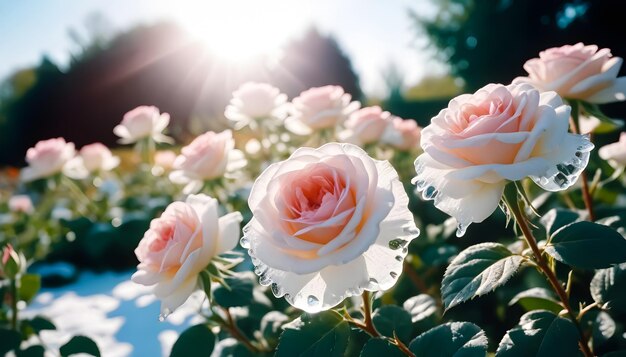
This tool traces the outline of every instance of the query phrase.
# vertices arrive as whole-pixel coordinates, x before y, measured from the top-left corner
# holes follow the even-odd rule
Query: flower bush
[[[62,138],[44,140],[28,150],[16,191],[1,197],[0,352],[18,355],[44,354],[41,330],[56,328],[44,317],[24,318],[21,312],[50,277],[38,269],[42,261],[62,260],[96,269],[137,267],[132,281],[148,286],[161,303],[162,321],[181,307],[195,290],[206,297],[191,327],[182,333],[172,348],[171,356],[219,355],[478,356],[615,356],[625,352],[626,255],[624,189],[624,133],[617,141],[616,121],[605,116],[597,104],[625,99],[623,77],[616,77],[622,60],[605,49],[581,44],[546,50],[523,66],[530,75],[514,79],[512,84],[487,84],[476,92],[455,97],[424,128],[375,106],[363,106],[338,86],[312,87],[290,101],[279,89],[264,83],[246,83],[236,90],[224,113],[231,128],[204,133],[179,149],[166,134],[169,115],[146,105],[128,112],[114,131],[128,147],[112,151],[97,143],[77,149]],[[75,336],[53,354],[100,354],[97,344],[85,336]],[[592,117],[598,122],[590,126],[584,122]]]

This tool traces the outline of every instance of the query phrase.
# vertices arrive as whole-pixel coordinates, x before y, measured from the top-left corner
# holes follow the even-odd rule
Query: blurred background
[[[112,131],[125,112],[139,105],[155,105],[172,116],[171,134],[183,143],[191,135],[224,125],[223,112],[233,90],[246,81],[266,81],[278,87],[292,98],[308,87],[330,84],[339,84],[356,99],[381,105],[396,115],[415,119],[423,126],[456,94],[475,90],[490,82],[509,83],[514,77],[524,74],[523,63],[545,48],[581,42],[610,48],[615,56],[626,57],[625,27],[623,23],[626,2],[618,0],[570,1],[544,0],[426,0],[420,1],[332,0],[238,0],[226,1],[96,0],[79,2],[23,0],[0,1],[0,166],[22,166],[26,149],[42,139],[61,136],[81,146],[97,140],[114,147],[116,139]],[[624,102],[604,107],[607,114],[617,116],[626,110]]]

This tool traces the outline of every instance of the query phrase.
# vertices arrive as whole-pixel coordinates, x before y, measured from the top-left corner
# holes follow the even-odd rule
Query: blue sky
[[[0,79],[17,69],[38,63],[42,55],[46,54],[62,66],[67,63],[73,44],[68,34],[70,27],[81,33],[86,33],[86,21],[89,15],[97,12],[103,14],[115,30],[124,30],[141,23],[150,23],[164,19],[176,21],[199,37],[219,31],[222,41],[217,41],[221,47],[228,46],[229,39],[224,33],[239,34],[236,40],[242,41],[243,28],[261,16],[265,22],[259,23],[257,28],[268,29],[265,38],[272,38],[270,45],[286,41],[289,36],[297,36],[312,24],[316,26],[323,32],[332,34],[352,59],[354,66],[361,77],[363,89],[369,94],[380,95],[384,93],[382,74],[391,62],[399,67],[404,76],[406,84],[414,84],[426,73],[435,73],[443,71],[443,67],[432,62],[427,50],[418,48],[424,40],[417,37],[407,13],[410,7],[422,13],[434,10],[424,1],[394,0],[262,0],[197,1],[189,0],[168,1],[162,0],[101,0],[79,1],[49,0],[0,0]],[[222,27],[227,27],[225,31],[220,31]]]

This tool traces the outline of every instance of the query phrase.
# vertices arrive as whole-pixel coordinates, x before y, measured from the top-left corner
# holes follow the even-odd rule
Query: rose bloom
[[[119,165],[120,161],[119,157],[113,156],[110,150],[104,145],[100,143],[94,143],[82,147],[79,152],[79,156],[82,164],[89,172],[106,171],[110,171]]]
[[[379,141],[387,127],[391,124],[391,113],[384,111],[378,106],[373,106],[360,109],[351,114],[344,124],[346,129],[339,134],[339,138],[343,141],[359,145],[364,145],[374,143]]]
[[[176,153],[170,150],[160,150],[155,153],[154,157],[154,161],[155,165],[163,169],[164,170],[168,171],[172,169],[176,158],[177,157]]]
[[[393,286],[401,272],[408,243],[419,234],[408,206],[408,197],[393,167],[386,161],[375,161],[356,145],[331,143],[317,149],[301,148],[295,151],[289,159],[272,165],[261,174],[253,185],[248,202],[254,216],[245,229],[241,244],[248,250],[262,285],[271,285],[275,297],[284,296],[291,305],[308,312],[315,312],[328,309],[340,303],[344,298],[361,294],[365,290],[371,291],[386,290]]]
[[[9,210],[13,212],[30,213],[34,211],[33,203],[28,195],[13,195],[9,200],[8,204]]]
[[[390,145],[399,150],[408,151],[420,148],[419,147],[422,128],[418,126],[417,121],[410,119],[404,119],[393,116],[391,120],[391,124],[387,126],[381,138],[381,142]]]
[[[26,162],[30,165],[21,171],[21,180],[27,182],[42,178],[49,177],[67,170],[67,163],[75,156],[76,152],[75,147],[73,143],[68,143],[62,138],[57,138],[40,141],[33,147],[28,149],[26,156]]]
[[[122,139],[118,141],[123,144],[127,144],[134,143],[142,139],[151,137],[155,142],[160,142],[173,143],[172,138],[166,136],[161,132],[168,126],[171,116],[167,113],[160,113],[158,108],[154,106],[139,106],[125,114],[121,123],[114,128],[113,132]]]
[[[197,137],[188,145],[181,149],[181,154],[176,159],[174,163],[174,171],[169,175],[171,182],[182,184],[187,184],[184,190],[185,194],[197,192],[201,189],[205,181],[220,178],[227,174],[240,169],[246,165],[246,161],[243,154],[240,150],[234,149],[235,144],[230,130],[226,130],[218,134],[210,131]]]
[[[530,177],[537,184],[548,191],[559,191],[573,185],[588,162],[589,152],[593,147],[587,136],[577,135],[568,133],[570,109],[555,92],[540,92],[528,84],[513,84],[508,86],[489,84],[473,94],[465,94],[452,99],[447,107],[431,120],[431,124],[422,130],[421,145],[424,153],[415,160],[417,175],[414,180],[425,199],[434,199],[435,206],[455,218],[460,224],[458,234],[462,235],[469,223],[483,221],[497,208],[507,182]]]
[[[622,63],[622,57],[612,57],[610,49],[600,49],[595,45],[586,46],[580,42],[575,45],[567,45],[556,48],[551,48],[539,53],[539,58],[528,59],[523,68],[529,73],[528,77],[517,77],[513,83],[530,83],[542,91],[554,91],[564,98],[573,99],[578,99],[593,103],[607,103],[626,100],[626,77],[616,78]]]
[[[360,103],[355,101],[351,103],[351,95],[347,94],[340,86],[329,86],[319,87],[309,89],[303,92],[297,97],[293,99],[291,109],[291,115],[286,119],[285,124],[286,128],[292,132],[299,135],[308,135],[318,130],[334,128],[343,123],[350,114],[360,107]]]
[[[615,168],[621,168],[626,167],[626,133],[622,132],[620,135],[619,141],[611,144],[606,145],[600,148],[598,152],[599,155],[602,159],[607,160],[610,165]]]
[[[248,82],[243,84],[235,91],[229,105],[226,107],[224,115],[231,123],[234,129],[238,130],[253,123],[257,120],[270,119],[275,119],[282,120],[286,115],[286,106],[287,98],[286,94],[280,93],[279,89],[266,83]]]
[[[198,285],[198,275],[209,264],[213,257],[233,249],[236,245],[240,235],[241,214],[237,211],[218,218],[218,201],[206,195],[190,195],[185,202],[175,202],[169,205],[161,216],[153,220],[135,251],[139,264],[131,279],[135,282],[147,286],[153,286],[153,292],[161,302],[161,313],[167,315],[183,304]]]

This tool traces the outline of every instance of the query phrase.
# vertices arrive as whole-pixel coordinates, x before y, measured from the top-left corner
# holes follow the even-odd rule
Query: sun
[[[276,55],[280,48],[296,31],[304,26],[296,8],[287,0],[225,0],[223,1],[195,1],[181,4],[177,6],[173,15],[178,23],[183,27],[195,38],[203,42],[217,56],[229,61],[242,62],[263,55]]]

